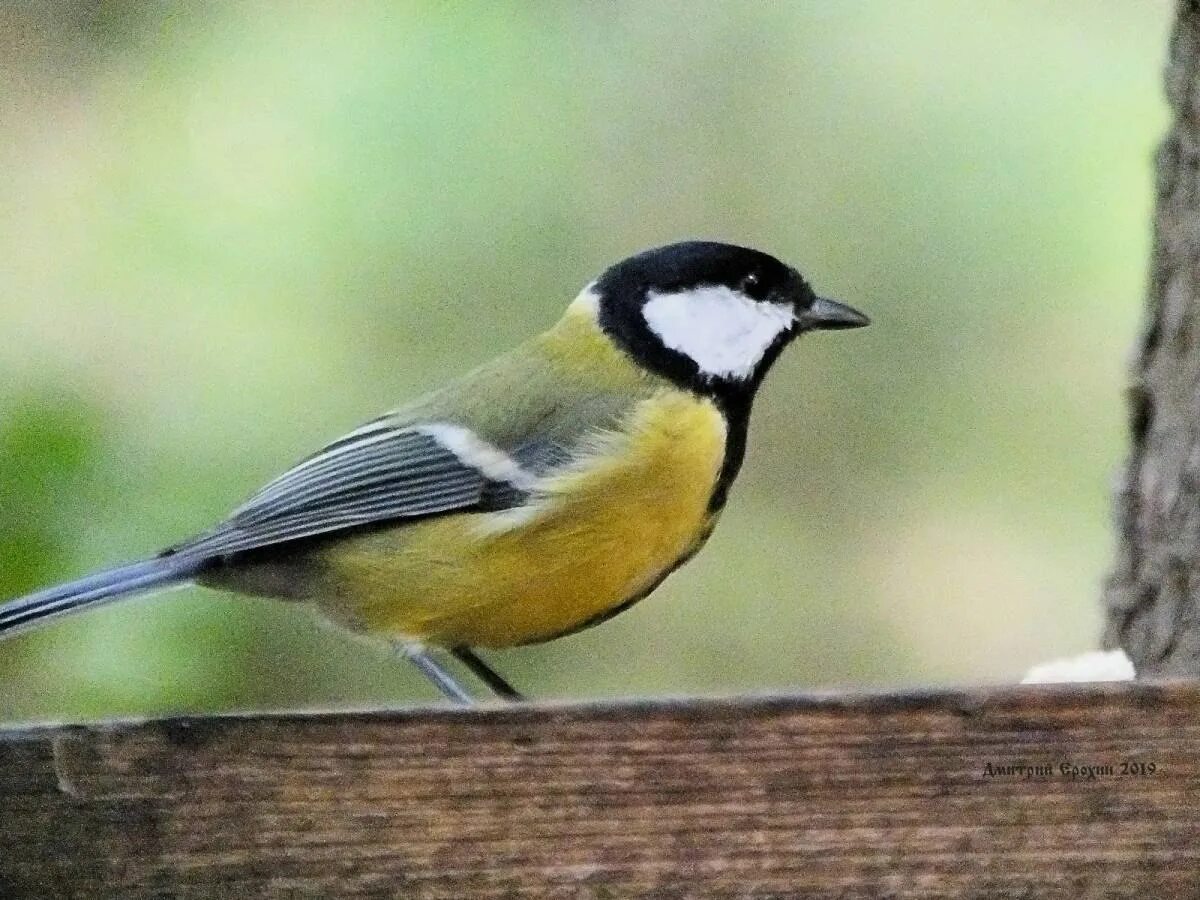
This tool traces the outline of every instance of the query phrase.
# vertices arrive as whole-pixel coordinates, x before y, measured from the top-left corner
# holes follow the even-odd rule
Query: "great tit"
[[[218,525],[153,557],[0,604],[0,636],[113,600],[187,582],[239,594],[310,603],[335,624],[387,639],[451,700],[470,703],[471,695],[429,648],[445,648],[500,697],[521,696],[473,650],[543,642],[603,622],[643,598],[698,551],[712,532],[743,459],[752,400],[767,371],[787,344],[806,331],[864,327],[869,318],[848,306],[816,295],[799,272],[764,252],[721,243],[694,241],[647,250],[612,266],[578,295],[554,327],[451,383],[336,440],[269,483]]]

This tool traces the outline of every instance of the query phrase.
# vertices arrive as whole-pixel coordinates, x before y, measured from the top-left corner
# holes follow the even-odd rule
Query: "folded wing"
[[[502,451],[458,425],[442,423],[395,425],[385,419],[368,425],[331,444],[271,482],[214,529],[166,552],[212,558],[386,521],[407,519],[474,509],[499,509],[521,504],[535,486],[536,476]]]

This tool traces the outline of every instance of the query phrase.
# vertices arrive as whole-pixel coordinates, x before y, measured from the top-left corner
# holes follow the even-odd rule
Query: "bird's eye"
[[[739,286],[740,293],[753,294],[760,284],[760,279],[757,273],[748,273],[742,280]]]

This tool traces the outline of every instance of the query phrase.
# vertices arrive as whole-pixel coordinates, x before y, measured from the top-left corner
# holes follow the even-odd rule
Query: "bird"
[[[213,527],[148,558],[0,603],[0,640],[79,610],[181,584],[194,584],[234,594],[307,604],[336,626],[384,640],[453,703],[470,704],[478,699],[454,670],[454,659],[496,697],[515,702],[524,698],[478,651],[544,642],[599,624],[645,598],[701,548],[712,533],[744,460],[751,409],[758,388],[783,349],[802,333],[864,327],[869,317],[843,303],[816,294],[799,271],[765,252],[724,242],[690,240],[642,251],[609,267],[581,291],[554,326],[455,380],[336,439],[274,479]]]

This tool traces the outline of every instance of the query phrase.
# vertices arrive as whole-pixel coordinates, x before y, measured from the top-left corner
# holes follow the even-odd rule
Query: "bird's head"
[[[689,241],[645,251],[611,266],[584,292],[596,305],[600,326],[642,365],[690,389],[713,394],[752,394],[784,346],[806,331],[854,328],[869,324],[868,317],[844,304],[817,296],[798,271],[767,254],[751,249],[722,243]]]

